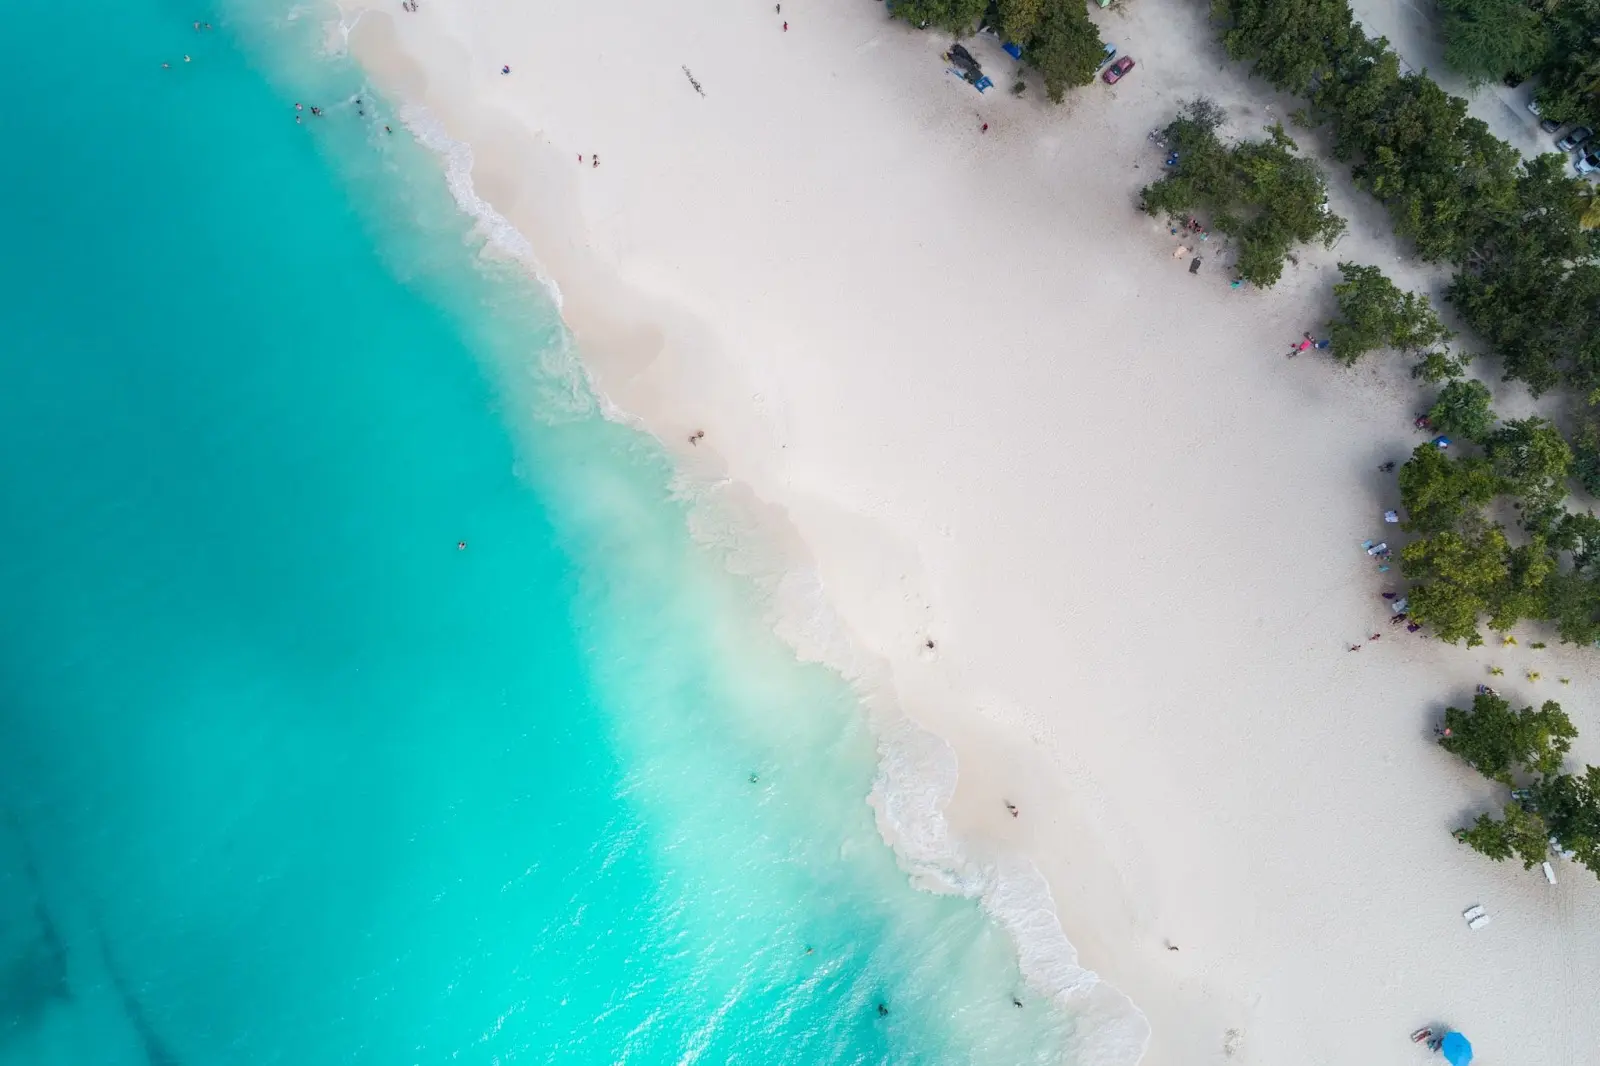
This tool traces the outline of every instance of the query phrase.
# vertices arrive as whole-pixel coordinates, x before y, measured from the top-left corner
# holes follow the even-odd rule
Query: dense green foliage
[[[1528,786],[1513,793],[1498,819],[1489,814],[1480,815],[1471,826],[1455,831],[1457,839],[1497,862],[1515,857],[1528,869],[1545,860],[1553,848],[1572,853],[1575,859],[1600,876],[1600,767],[1587,766],[1582,774],[1562,773],[1563,761],[1578,733],[1569,717],[1555,701],[1545,701],[1539,709],[1513,710],[1507,701],[1492,693],[1479,691],[1470,709],[1447,708],[1439,744],[1485,776],[1509,787],[1525,780]]]
[[[1444,721],[1445,735],[1438,741],[1441,747],[1472,765],[1479,773],[1510,786],[1514,784],[1513,773],[1545,775],[1557,774],[1577,732],[1570,719],[1556,701],[1545,701],[1538,711],[1529,706],[1514,711],[1507,700],[1487,692],[1478,693],[1469,709],[1447,708]]]
[[[1346,0],[1213,0],[1226,49],[1280,89],[1308,96],[1312,105],[1305,120],[1330,125],[1337,156],[1351,162],[1355,178],[1386,205],[1398,233],[1412,242],[1423,259],[1453,263],[1458,268],[1448,295],[1465,320],[1504,359],[1506,376],[1525,381],[1536,394],[1564,384],[1586,396],[1600,388],[1600,248],[1592,228],[1600,206],[1587,183],[1573,177],[1565,159],[1551,154],[1521,164],[1516,152],[1466,113],[1465,101],[1448,95],[1423,74],[1405,74],[1385,41],[1367,39],[1353,23]],[[1561,54],[1566,81],[1541,68],[1552,86],[1539,96],[1552,118],[1584,118],[1600,129],[1600,0],[1574,0],[1540,8],[1549,55]],[[1487,0],[1447,0],[1463,56],[1473,46],[1467,37],[1510,19],[1521,25],[1526,19]],[[1491,47],[1520,53],[1529,41],[1509,33],[1473,52],[1482,67]],[[1577,102],[1558,106],[1546,97],[1553,92]]]
[[[1499,79],[1508,74],[1526,75],[1541,66],[1549,46],[1542,16],[1524,0],[1440,0],[1446,46],[1445,59],[1449,66],[1465,75],[1475,84]]]
[[[1514,801],[1504,806],[1502,819],[1498,820],[1487,814],[1480,815],[1471,827],[1455,831],[1457,839],[1497,862],[1516,856],[1527,870],[1545,859],[1549,852],[1549,828],[1541,817]]]
[[[1500,492],[1501,486],[1488,460],[1481,457],[1468,457],[1456,460],[1431,444],[1418,446],[1411,459],[1400,469],[1399,486],[1407,518],[1402,527],[1409,532],[1434,534],[1481,524],[1481,510]]]
[[[1041,74],[1050,101],[1061,103],[1068,88],[1091,83],[1104,54],[1104,44],[1082,0],[894,0],[890,4],[890,13],[917,26],[936,27],[961,37],[970,34],[984,22],[1022,48],[1023,61]]]
[[[1426,297],[1401,290],[1376,267],[1342,262],[1338,265],[1344,280],[1334,286],[1340,315],[1329,323],[1332,355],[1341,362],[1351,366],[1365,353],[1374,349],[1391,348],[1407,352],[1420,352],[1444,343],[1451,335],[1441,322]]]
[[[1546,529],[1560,517],[1560,505],[1566,494],[1565,484],[1571,468],[1572,452],[1558,429],[1546,419],[1531,418],[1505,423],[1492,433],[1484,443],[1486,454],[1507,491],[1519,498],[1525,510],[1522,523],[1530,529]]]
[[[1240,278],[1268,288],[1280,278],[1284,262],[1297,244],[1318,240],[1330,245],[1344,229],[1344,220],[1325,210],[1325,183],[1318,166],[1296,154],[1296,146],[1279,125],[1269,128],[1269,139],[1225,146],[1216,135],[1221,113],[1207,100],[1187,104],[1164,132],[1167,144],[1179,157],[1168,176],[1142,190],[1142,206],[1147,213],[1182,217],[1199,210],[1210,216],[1211,228],[1238,240],[1236,270]]]
[[[1405,574],[1414,583],[1408,594],[1410,616],[1417,622],[1429,626],[1438,638],[1451,643],[1465,640],[1469,647],[1483,643],[1478,627],[1480,615],[1490,615],[1492,620],[1506,622],[1505,629],[1517,621],[1504,608],[1511,591],[1511,547],[1499,526],[1468,533],[1448,530],[1410,542],[1402,550],[1400,556]]]
[[[1489,390],[1481,381],[1471,378],[1460,378],[1447,382],[1427,414],[1434,426],[1443,433],[1481,443],[1488,438],[1496,423],[1496,417],[1490,405],[1491,397]]]
[[[1084,0],[1042,0],[1029,8],[1037,7],[1037,14],[1024,33],[1012,38],[1022,42],[1024,59],[1042,75],[1048,97],[1053,102],[1062,102],[1066,89],[1092,82],[1104,53],[1104,44],[1094,23],[1088,18]]]
[[[960,36],[973,32],[988,8],[988,0],[892,0],[890,10],[893,15],[919,27],[927,26],[942,29]]]
[[[1230,58],[1251,63],[1253,73],[1287,92],[1304,95],[1332,74],[1338,61],[1364,39],[1344,0],[1212,0],[1213,19],[1226,27],[1221,38]]]

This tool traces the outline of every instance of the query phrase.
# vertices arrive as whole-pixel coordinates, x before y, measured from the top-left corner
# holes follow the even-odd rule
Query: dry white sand
[[[1165,226],[1135,211],[1136,190],[1163,169],[1145,134],[1198,92],[1225,103],[1247,134],[1295,106],[1252,83],[1213,46],[1200,4],[1138,0],[1095,16],[1139,66],[1115,89],[1096,83],[1057,107],[998,88],[982,96],[943,72],[945,38],[892,23],[874,0],[786,0],[780,16],[765,2],[515,4],[498,0],[425,0],[418,15],[391,4],[357,23],[351,44],[384,89],[423,104],[476,153],[476,190],[530,238],[602,392],[681,454],[687,477],[702,488],[708,540],[732,520],[784,553],[780,632],[860,680],[892,741],[900,712],[950,742],[961,766],[947,827],[981,861],[1037,863],[1084,962],[1134,999],[1151,1019],[1150,1063],[1410,1063],[1427,1059],[1405,1036],[1422,1023],[1451,1023],[1473,1038],[1483,1063],[1592,1063],[1600,1040],[1600,884],[1568,864],[1558,884],[1472,854],[1449,837],[1495,794],[1431,743],[1435,717],[1500,663],[1513,699],[1562,698],[1600,762],[1599,669],[1571,650],[1454,649],[1389,628],[1380,591],[1393,585],[1359,549],[1397,498],[1377,464],[1409,453],[1418,392],[1393,358],[1350,373],[1285,350],[1327,318],[1338,258],[1375,263],[1412,285],[1436,280],[1398,257],[1382,211],[1335,170],[1333,205],[1353,226],[1338,250],[1308,254],[1274,291],[1229,290],[1215,241],[1192,277]],[[881,819],[907,855],[943,860],[943,824],[908,810]],[[1459,912],[1481,902],[1494,924],[1469,933]],[[997,76],[1010,62],[983,40],[970,46]]]

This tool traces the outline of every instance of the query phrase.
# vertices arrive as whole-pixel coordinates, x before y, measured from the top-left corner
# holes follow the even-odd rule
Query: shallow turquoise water
[[[801,664],[764,628],[751,593],[690,542],[667,462],[649,440],[600,418],[575,377],[555,310],[517,271],[485,260],[431,158],[343,62],[313,56],[316,28],[263,5],[181,10],[159,0],[94,5],[21,0],[0,43],[10,106],[0,113],[0,191],[12,221],[0,259],[0,453],[1,560],[0,709],[0,1065],[329,1063],[1010,1063],[1059,1061],[1073,1022],[1022,985],[1008,940],[970,901],[914,892],[878,837],[864,799],[874,779],[874,743],[840,679]],[[294,123],[293,99],[328,107],[326,118]]]

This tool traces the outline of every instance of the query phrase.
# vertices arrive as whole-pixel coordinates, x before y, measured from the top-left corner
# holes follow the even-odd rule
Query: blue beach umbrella
[[[1470,1042],[1460,1032],[1449,1032],[1444,1036],[1439,1049],[1445,1060],[1452,1066],[1467,1066],[1472,1061],[1473,1053]]]

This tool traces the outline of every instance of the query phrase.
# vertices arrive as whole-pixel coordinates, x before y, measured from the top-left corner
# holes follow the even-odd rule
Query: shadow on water
[[[151,1026],[140,1005],[114,961],[103,931],[97,930],[100,948],[106,970],[126,1016],[138,1039],[146,1060],[152,1066],[178,1066],[178,1059],[163,1042]]]
[[[12,901],[3,905],[7,912],[0,936],[0,1038],[11,1037],[35,1025],[53,1004],[71,1001],[72,993],[67,974],[67,949],[44,896],[42,882],[26,839],[13,817],[6,821],[17,843],[18,863],[0,878],[0,884],[21,881],[20,891],[5,891],[0,897]]]

